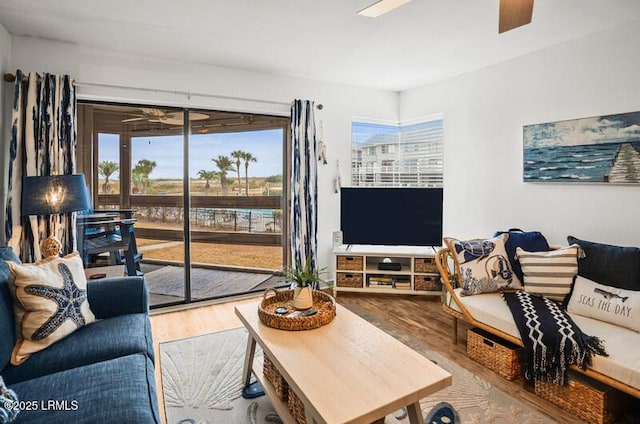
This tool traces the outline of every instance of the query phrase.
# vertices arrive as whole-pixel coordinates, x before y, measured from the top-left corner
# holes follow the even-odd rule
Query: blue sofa
[[[148,309],[148,293],[143,277],[129,277],[113,279],[89,280],[87,288],[88,301],[97,321],[79,329],[62,340],[35,354],[19,366],[10,365],[10,357],[15,341],[14,314],[8,283],[9,270],[3,260],[20,261],[9,247],[0,247],[0,373],[9,389],[15,390],[23,408],[14,423],[160,423],[154,375],[154,355]]]

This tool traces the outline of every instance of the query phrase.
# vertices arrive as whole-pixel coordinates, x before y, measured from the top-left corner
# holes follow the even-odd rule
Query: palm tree
[[[236,159],[236,169],[238,181],[238,195],[240,195],[241,179],[240,171],[241,159],[243,159],[246,154],[247,153],[241,150],[235,150],[230,153],[232,157]]]
[[[245,193],[247,197],[248,195],[249,184],[248,181],[248,171],[249,163],[252,162],[257,162],[257,158],[252,155],[253,154],[246,152],[243,156],[245,167]]]
[[[145,176],[141,171],[134,168],[131,174],[132,189],[132,194],[138,194],[145,189]]]
[[[135,168],[133,168],[140,171],[140,172],[148,177],[157,165],[155,161],[151,161],[146,159],[142,159],[137,162]]]
[[[218,174],[220,178],[221,187],[222,195],[227,195],[227,190],[228,182],[226,176],[228,172],[233,172],[233,164],[227,156],[220,155],[216,158],[211,160],[215,163],[219,170]]]
[[[110,193],[111,189],[109,180],[110,176],[119,170],[119,165],[112,161],[107,160],[100,162],[98,166],[98,170],[99,174],[105,178],[105,181],[102,187],[103,193]]]
[[[137,162],[135,166],[132,170],[132,182],[134,185],[134,189],[138,188],[138,185],[141,189],[142,193],[146,193],[146,191],[150,188],[151,184],[149,177],[150,174],[157,165],[155,161],[144,159],[142,159]]]
[[[207,171],[203,169],[202,169],[197,174],[200,179],[205,179],[206,182],[204,188],[205,193],[208,193],[210,189],[210,180],[212,180],[216,178],[217,171]]]

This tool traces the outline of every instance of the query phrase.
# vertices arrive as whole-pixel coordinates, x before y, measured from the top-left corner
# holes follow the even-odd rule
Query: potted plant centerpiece
[[[293,300],[293,307],[300,310],[308,309],[313,306],[313,292],[314,287],[319,287],[320,284],[325,282],[320,278],[320,274],[323,270],[312,269],[312,261],[307,257],[304,265],[296,260],[295,266],[287,269],[286,274],[286,278],[291,284],[294,291]]]

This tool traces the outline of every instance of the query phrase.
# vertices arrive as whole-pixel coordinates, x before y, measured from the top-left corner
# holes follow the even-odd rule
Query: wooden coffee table
[[[258,304],[248,304],[235,307],[235,312],[249,332],[243,377],[244,384],[248,386],[252,372],[260,382],[283,422],[295,424],[295,420],[288,411],[286,403],[279,400],[271,384],[264,379],[261,366],[253,367],[256,343],[260,346],[304,404],[307,424],[370,423],[406,406],[412,424],[422,424],[423,420],[419,400],[451,385],[452,375],[421,355],[345,308],[337,304],[337,317],[328,325],[309,331],[288,331],[271,328],[261,323],[257,312]]]

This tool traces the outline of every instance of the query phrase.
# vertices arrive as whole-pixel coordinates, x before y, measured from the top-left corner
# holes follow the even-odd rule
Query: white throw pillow
[[[11,363],[16,366],[28,359],[31,354],[42,350],[65,337],[81,327],[95,321],[95,317],[90,309],[86,292],[87,284],[82,261],[77,252],[63,257],[52,257],[30,264],[19,264],[7,261],[11,274],[9,286],[14,299],[14,310],[16,326],[16,343],[11,356]]]
[[[508,234],[504,234],[490,239],[477,239],[463,241],[451,238],[445,238],[444,241],[452,252],[454,260],[463,290],[461,295],[469,295],[515,289],[522,288],[521,282],[511,268],[505,248],[505,243],[508,238]]]
[[[524,277],[524,290],[530,293],[541,295],[562,302],[570,291],[573,280],[578,271],[577,260],[579,246],[576,244],[570,246],[550,251],[542,252],[528,252],[518,247],[516,250],[517,257],[521,265]]]
[[[567,307],[568,312],[606,322],[640,332],[640,292],[617,288],[597,283],[584,277],[578,276],[576,280],[572,294]]]

